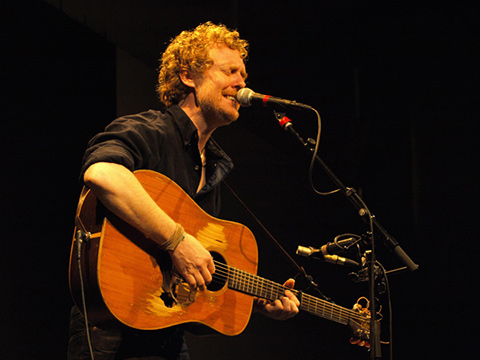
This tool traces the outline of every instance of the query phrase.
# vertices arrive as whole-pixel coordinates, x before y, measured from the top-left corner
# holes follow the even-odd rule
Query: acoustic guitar
[[[141,170],[134,173],[151,198],[175,221],[182,224],[186,232],[196,237],[212,254],[216,268],[212,282],[205,291],[193,291],[174,271],[169,255],[159,250],[156,244],[134,228],[104,209],[91,190],[85,187],[80,196],[75,219],[75,234],[79,231],[88,235],[79,252],[74,235],[70,259],[69,279],[72,298],[82,311],[82,288],[79,271],[83,274],[83,288],[89,320],[98,327],[113,327],[120,323],[132,328],[144,330],[162,329],[175,325],[193,323],[202,324],[225,335],[236,335],[242,332],[248,324],[253,306],[253,296],[273,301],[284,295],[286,287],[256,275],[258,258],[256,241],[251,231],[242,224],[215,218],[204,212],[177,184],[167,177],[154,171]],[[370,332],[370,318],[368,310],[357,303],[352,310],[295,290],[291,290],[300,300],[300,310],[353,328],[355,338],[368,340]]]

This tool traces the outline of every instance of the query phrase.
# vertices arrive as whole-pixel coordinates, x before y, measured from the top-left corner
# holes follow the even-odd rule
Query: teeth
[[[235,101],[236,100],[234,96],[227,95],[225,96],[228,100],[229,99],[233,101]]]

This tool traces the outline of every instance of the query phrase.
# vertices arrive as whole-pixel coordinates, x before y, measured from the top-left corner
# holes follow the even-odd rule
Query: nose
[[[238,73],[237,73],[235,81],[235,83],[234,87],[238,90],[246,87],[246,80],[244,76],[242,74]]]

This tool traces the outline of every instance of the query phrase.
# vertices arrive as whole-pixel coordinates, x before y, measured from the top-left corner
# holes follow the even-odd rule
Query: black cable
[[[85,325],[85,327],[87,342],[89,348],[90,356],[91,360],[94,360],[94,355],[91,340],[87,311],[86,301],[84,284],[82,271],[81,256],[81,252],[82,248],[83,240],[88,238],[88,236],[80,230],[77,230],[76,234],[77,256],[77,264],[79,276],[81,297],[82,299],[82,303]]]
[[[312,277],[308,275],[303,267],[299,266],[297,262],[292,258],[275,237],[270,233],[266,227],[256,216],[253,212],[242,200],[239,196],[230,186],[226,181],[222,181],[225,186],[252,218],[262,229],[265,233],[270,239],[281,253],[285,256],[290,263],[297,272],[297,276],[301,275],[307,284],[307,288],[313,288],[323,299],[327,301],[332,302],[330,298],[322,293],[318,287],[318,285],[314,282]]]
[[[389,356],[390,360],[393,360],[393,321],[392,306],[390,288],[389,282],[386,270],[385,269],[382,264],[377,261],[377,265],[381,268],[383,273],[383,277],[385,281],[385,285],[386,289],[387,299],[389,315],[389,352],[390,352]]]

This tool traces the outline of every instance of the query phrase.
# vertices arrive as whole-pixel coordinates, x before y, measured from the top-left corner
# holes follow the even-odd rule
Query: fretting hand
[[[254,307],[255,311],[259,312],[267,316],[277,320],[285,320],[294,316],[299,312],[300,303],[296,296],[290,291],[286,289],[285,295],[276,300],[272,302],[264,299],[260,299],[256,298],[254,301]],[[293,279],[289,279],[283,285],[288,288],[293,289],[295,282]]]

